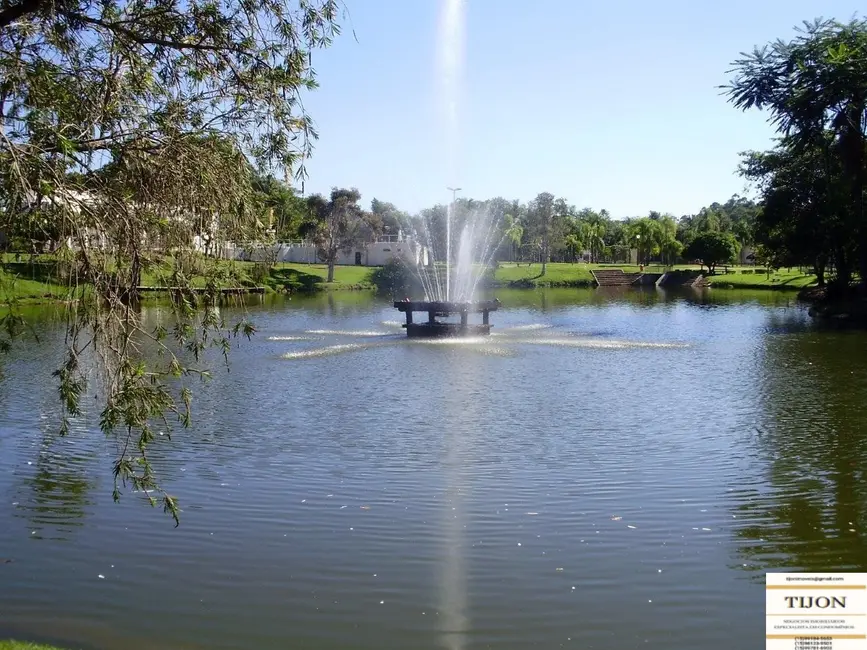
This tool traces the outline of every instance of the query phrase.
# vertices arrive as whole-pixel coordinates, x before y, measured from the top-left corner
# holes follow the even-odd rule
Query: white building
[[[372,242],[357,245],[350,249],[340,251],[336,263],[340,265],[381,266],[394,259],[401,259],[411,265],[427,266],[430,262],[428,249],[411,238],[398,235],[380,237]],[[271,244],[250,244],[244,245],[229,243],[223,244],[219,250],[219,256],[225,259],[279,263],[322,263],[317,246],[310,241],[290,241]],[[204,243],[197,238],[195,242],[196,249],[204,252]]]

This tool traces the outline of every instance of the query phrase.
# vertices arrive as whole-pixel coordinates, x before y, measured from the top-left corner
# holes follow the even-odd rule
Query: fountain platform
[[[394,307],[406,315],[406,323],[402,326],[406,329],[408,337],[413,338],[465,337],[470,336],[489,335],[491,327],[489,317],[490,311],[496,311],[500,305],[499,300],[476,302],[418,301],[413,301],[407,300],[394,302]],[[482,324],[469,324],[469,313],[482,313]],[[438,317],[447,317],[454,314],[460,314],[460,322],[447,322],[437,321]],[[413,322],[413,312],[427,313],[427,320],[422,322]]]

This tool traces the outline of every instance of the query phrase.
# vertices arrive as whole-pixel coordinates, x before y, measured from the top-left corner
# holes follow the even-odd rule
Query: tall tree
[[[764,207],[757,215],[753,229],[754,241],[770,252],[768,260],[774,267],[811,264],[815,267],[820,286],[825,284],[825,267],[832,261],[837,271],[837,284],[841,291],[848,287],[856,258],[857,245],[852,238],[852,232],[858,226],[853,222],[855,215],[847,208],[848,194],[842,175],[841,165],[825,156],[826,146],[803,147],[785,138],[775,150],[768,152],[752,152],[745,154],[741,168],[741,175],[757,183],[763,197]]]
[[[293,239],[298,237],[298,230],[306,219],[307,215],[306,203],[302,197],[298,196],[290,185],[270,175],[266,176],[255,174],[252,180],[253,199],[255,204],[259,206],[261,214],[260,221],[275,231],[278,238],[283,239]]]
[[[867,224],[864,211],[864,196],[867,177],[865,166],[865,148],[867,138],[867,19],[857,19],[846,23],[822,20],[806,23],[791,42],[779,41],[754,51],[734,63],[734,78],[726,88],[730,100],[736,107],[746,110],[752,108],[769,110],[772,124],[797,147],[822,147],[827,161],[838,159],[842,171],[842,178],[848,188],[846,209],[854,215],[852,237],[857,242],[859,267],[862,280],[867,279]]]
[[[371,216],[358,205],[361,198],[360,192],[356,188],[349,189],[333,188],[328,200],[318,193],[308,198],[312,219],[307,230],[307,235],[315,241],[319,247],[321,257],[328,267],[327,282],[334,282],[334,269],[341,252],[348,252],[354,247],[368,241],[378,233],[376,227],[371,224]]]
[[[528,220],[534,237],[538,240],[542,266],[541,273],[544,277],[550,256],[550,246],[554,225],[554,195],[548,192],[541,192],[531,203],[528,210]]]
[[[715,232],[705,232],[696,237],[686,249],[685,254],[688,258],[701,260],[702,264],[707,266],[710,274],[714,274],[717,264],[732,262],[737,254],[737,243],[731,234]]]
[[[411,221],[409,215],[395,207],[393,203],[384,202],[374,198],[371,202],[371,214],[376,216],[381,223],[383,232],[393,235],[397,235],[402,232],[405,232],[411,229]]]
[[[662,230],[659,221],[649,217],[645,217],[631,222],[629,228],[629,236],[631,244],[635,246],[638,252],[638,261],[642,264],[647,264],[652,254],[659,250]]]

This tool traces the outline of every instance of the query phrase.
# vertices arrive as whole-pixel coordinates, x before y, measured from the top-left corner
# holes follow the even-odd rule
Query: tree
[[[541,275],[545,276],[547,263],[550,257],[550,246],[554,225],[554,196],[547,192],[541,192],[531,203],[528,210],[528,220],[533,238],[539,242],[542,267]]]
[[[790,139],[790,144],[800,149],[821,148],[828,164],[835,159],[841,170],[841,179],[847,189],[844,209],[852,215],[851,239],[857,243],[857,253],[862,281],[867,277],[867,227],[864,210],[864,196],[867,179],[865,164],[865,148],[867,137],[867,19],[856,19],[848,23],[820,20],[805,24],[791,42],[779,41],[754,51],[734,63],[734,78],[726,88],[730,101],[740,109],[768,109],[771,121],[779,132]]]
[[[570,252],[571,262],[575,262],[579,253],[584,249],[584,242],[580,228],[576,230],[568,235],[565,240],[567,246]]]
[[[845,208],[849,198],[838,159],[825,157],[825,146],[799,146],[790,139],[784,139],[775,150],[768,152],[751,152],[744,155],[740,173],[758,185],[765,205],[756,218],[753,231],[754,240],[766,249],[770,260],[776,267],[810,264],[815,267],[820,286],[825,284],[825,267],[832,261],[837,271],[837,283],[841,290],[849,285],[856,258],[857,248],[851,234],[856,227],[853,213]]]
[[[710,274],[714,274],[716,265],[720,263],[729,263],[734,259],[738,252],[736,240],[729,234],[714,232],[707,232],[699,235],[694,239],[685,252],[686,257],[690,259],[700,259],[703,265],[707,266]]]
[[[189,251],[194,230],[204,223],[216,238],[240,237],[257,229],[252,170],[290,169],[303,179],[303,163],[316,135],[299,101],[302,93],[316,87],[311,55],[337,35],[337,0],[299,0],[296,6],[264,0],[188,0],[182,3],[172,0],[22,0],[0,2],[0,230],[16,230],[46,199],[51,205],[57,240],[72,242],[73,254],[67,255],[70,299],[66,359],[57,374],[64,413],[60,432],[68,430],[70,418],[81,414],[90,366],[81,362],[82,350],[94,351],[105,381],[99,395],[101,429],[122,439],[115,467],[115,499],[126,482],[145,494],[177,520],[178,502],[160,489],[147,455],[155,423],[176,417],[185,425],[190,422],[191,394],[186,382],[207,372],[198,365],[205,349],[213,345],[228,355],[230,337],[255,332],[249,323],[226,324],[216,309],[220,266],[208,265],[205,296],[182,290],[175,298],[171,321],[147,328],[134,304],[143,272],[171,265],[171,285],[188,289],[192,281],[175,251]],[[142,351],[148,344],[163,351],[156,361],[146,360]],[[89,245],[95,236],[106,242],[105,249]]]
[[[363,211],[358,204],[361,198],[360,192],[356,188],[348,189],[333,188],[328,200],[317,193],[308,198],[312,218],[307,227],[307,233],[320,248],[320,255],[328,267],[327,282],[334,282],[334,268],[340,253],[350,251],[353,247],[369,240],[377,233],[375,227],[371,226],[371,216]]]
[[[263,176],[255,173],[252,182],[253,198],[261,214],[260,221],[268,224],[268,229],[273,229],[279,239],[294,239],[298,237],[299,229],[306,219],[308,214],[305,200],[296,194],[292,187],[287,183],[281,181],[272,176]]]
[[[384,202],[374,198],[371,202],[371,208],[370,213],[376,217],[381,223],[381,227],[384,232],[394,235],[398,235],[402,231],[408,231],[411,227],[411,221],[408,214],[396,208],[393,203]]]
[[[515,249],[520,246],[524,233],[524,228],[519,218],[509,212],[504,218],[504,236],[510,243],[513,259]]]
[[[577,218],[581,232],[581,238],[586,246],[589,248],[592,262],[598,263],[603,251],[605,247],[605,237],[611,223],[605,210],[598,213],[589,208],[585,208],[577,213]]]
[[[661,227],[659,221],[649,217],[645,217],[631,222],[629,226],[629,238],[631,243],[637,248],[638,254],[638,261],[642,264],[647,264],[652,254],[658,250],[661,237]]]

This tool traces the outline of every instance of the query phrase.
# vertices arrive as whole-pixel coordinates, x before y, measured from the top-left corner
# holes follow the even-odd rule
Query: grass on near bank
[[[751,273],[752,269],[748,267],[736,267],[729,273],[720,273],[708,277],[712,287],[725,288],[743,288],[793,290],[799,290],[817,283],[816,275],[802,272],[796,268],[788,269],[781,269],[768,275],[764,269],[756,269]]]
[[[590,270],[619,269],[627,273],[639,272],[640,268],[636,265],[569,263],[548,263],[545,275],[541,275],[541,264],[527,264],[501,263],[493,277],[495,284],[501,286],[514,282],[532,286],[596,286]],[[734,288],[785,289],[799,290],[816,282],[816,275],[803,273],[796,268],[779,270],[768,274],[764,268],[752,266],[720,266],[714,276],[705,274],[713,287],[724,288],[730,286]],[[644,266],[644,272],[663,273],[668,268],[655,265]],[[702,270],[698,265],[674,265],[673,270]]]
[[[327,266],[323,264],[281,263],[271,267],[262,263],[222,260],[202,259],[202,263],[212,270],[215,264],[223,277],[221,287],[264,287],[267,292],[308,292],[322,290],[373,289],[370,277],[375,268],[351,265],[335,267],[334,282],[326,283]],[[32,264],[24,256],[17,262],[8,254],[3,256],[4,265],[0,267],[0,303],[14,300],[25,303],[47,302],[68,299],[69,291],[55,275],[53,255],[42,255]],[[640,271],[636,265],[569,263],[548,263],[545,274],[541,275],[541,264],[501,263],[490,278],[494,287],[522,286],[531,287],[595,287],[591,269],[620,269],[627,273]],[[719,288],[791,289],[798,290],[815,283],[815,276],[796,269],[781,269],[768,275],[764,268],[749,266],[728,266],[719,268],[716,275],[708,276],[712,286]],[[168,258],[143,276],[141,285],[149,287],[167,287],[171,282],[172,260]],[[204,287],[206,279],[201,275],[189,279],[194,286]],[[650,265],[643,269],[647,272],[664,272],[665,267]],[[699,270],[698,265],[678,265],[672,268]]]
[[[43,277],[38,274],[34,275],[9,272],[0,267],[0,303],[14,301],[26,303],[33,302],[67,300],[69,292],[68,288],[52,281],[48,278]]]
[[[372,268],[359,266],[335,266],[334,281],[327,284],[327,266],[323,264],[295,264],[281,263],[269,268],[268,265],[242,261],[219,261],[209,260],[206,264],[214,265],[223,277],[220,287],[264,287],[267,292],[287,292],[373,288],[369,278]],[[3,256],[3,264],[0,268],[0,303],[14,301],[26,303],[65,300],[69,299],[69,288],[56,276],[54,256],[39,256],[32,265],[25,255],[18,261],[8,254]],[[142,287],[166,287],[171,284],[172,260],[168,259],[142,275]],[[190,277],[190,283],[195,287],[205,287],[206,281],[203,275]]]
[[[52,646],[9,640],[5,641],[0,641],[0,650],[62,650],[62,649]]]

